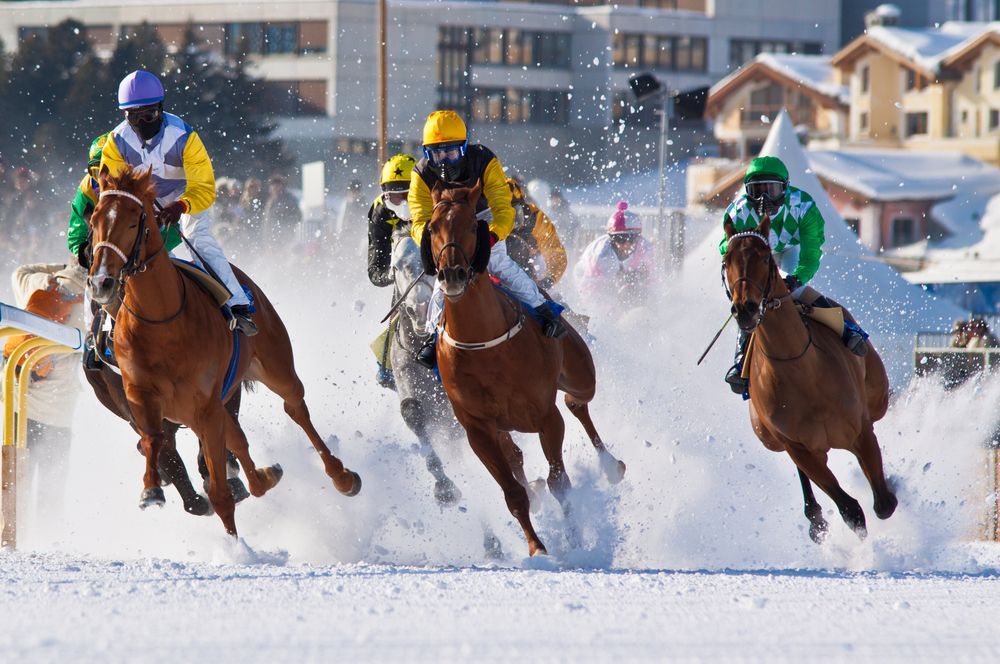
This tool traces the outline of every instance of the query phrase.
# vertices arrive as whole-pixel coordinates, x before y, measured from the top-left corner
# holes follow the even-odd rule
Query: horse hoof
[[[461,491],[449,480],[436,482],[434,491],[435,499],[439,506],[444,507],[449,507],[458,503],[462,496]]]
[[[826,539],[828,532],[828,524],[824,521],[820,523],[811,523],[809,530],[809,535],[812,541],[817,544],[822,544]]]
[[[862,525],[857,527],[853,528],[854,532],[858,536],[860,540],[864,540],[867,536],[867,529],[865,525]]]
[[[165,497],[162,488],[158,487],[154,487],[152,488],[144,489],[141,495],[139,505],[140,509],[144,510],[150,507],[163,507],[165,503]]]
[[[874,508],[876,514],[879,519],[885,520],[892,516],[898,505],[898,500],[894,494],[890,493],[887,500],[883,503],[876,502]]]
[[[356,496],[360,491],[362,486],[362,482],[361,478],[357,472],[349,471],[353,477],[353,484],[350,490],[345,492],[342,491],[343,495],[350,497]]]
[[[184,502],[184,508],[187,513],[197,516],[210,516],[214,514],[214,510],[209,500],[197,493],[195,496]]]
[[[226,480],[234,501],[237,504],[241,502],[250,496],[250,494],[242,480],[237,477],[233,477]]]
[[[532,551],[529,546],[529,554],[531,557],[542,556],[548,556],[547,550],[544,545],[539,542],[537,546]]]
[[[283,469],[280,464],[276,463],[265,469],[265,471],[273,480],[272,487],[279,483],[283,476]]]

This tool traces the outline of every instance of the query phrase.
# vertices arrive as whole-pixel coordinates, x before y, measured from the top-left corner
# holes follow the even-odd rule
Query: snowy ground
[[[281,484],[262,499],[249,499],[236,511],[241,542],[228,544],[218,519],[184,515],[171,488],[163,511],[141,512],[137,507],[143,467],[131,430],[83,392],[78,404],[65,503],[46,493],[26,502],[18,553],[0,553],[0,661],[123,661],[171,659],[205,661],[551,661],[664,660],[965,660],[997,661],[1000,643],[993,623],[1000,607],[1000,546],[979,543],[989,500],[984,443],[991,438],[1000,381],[986,381],[947,393],[934,381],[895,385],[892,408],[876,429],[901,502],[897,514],[883,523],[870,514],[871,494],[856,463],[845,453],[831,455],[831,468],[868,511],[870,535],[861,542],[841,522],[828,498],[820,496],[833,530],[823,547],[809,542],[796,473],[788,458],[765,451],[749,430],[746,406],[722,382],[736,333],[730,329],[701,368],[694,362],[729,311],[718,282],[718,260],[707,251],[657,292],[654,308],[610,315],[592,309],[599,385],[593,416],[611,449],[629,465],[624,483],[609,487],[579,426],[569,420],[565,448],[580,546],[570,546],[565,521],[554,499],[544,494],[534,524],[552,557],[525,561],[526,546],[495,485],[461,440],[440,450],[447,469],[464,494],[459,509],[440,510],[393,393],[378,389],[369,345],[390,297],[365,282],[360,260],[330,268],[294,255],[234,253],[270,294],[289,328],[314,421],[349,466],[365,478],[361,495],[349,499],[334,492],[307,442],[265,390],[247,396],[240,416],[258,464],[281,462],[286,472]],[[538,477],[545,467],[536,439],[521,435],[529,477]],[[497,534],[505,557],[494,564],[483,552],[484,527]],[[194,438],[184,431],[178,445],[193,469]],[[901,319],[895,348],[912,333]]]

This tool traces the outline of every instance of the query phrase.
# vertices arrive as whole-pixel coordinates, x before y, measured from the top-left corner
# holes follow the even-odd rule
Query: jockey
[[[503,169],[497,157],[484,145],[468,143],[465,123],[454,111],[431,112],[423,129],[424,158],[419,161],[413,171],[408,198],[412,219],[412,236],[419,245],[434,208],[430,192],[435,184],[442,183],[446,188],[471,187],[481,181],[483,194],[477,206],[477,218],[488,221],[493,244],[488,269],[513,296],[530,306],[544,321],[543,330],[546,337],[561,337],[566,331],[564,325],[528,275],[507,254],[505,240],[512,230],[515,216]],[[435,285],[429,317],[436,324],[442,312],[444,298],[438,281]],[[426,366],[434,366],[436,342],[433,336],[419,352],[417,359]]]
[[[506,180],[511,193],[511,204],[515,211],[514,229],[507,239],[509,254],[521,267],[527,271],[541,288],[550,289],[562,278],[567,266],[567,258],[565,249],[560,239],[556,228],[551,219],[526,197],[520,182],[513,177]]]
[[[789,184],[788,169],[778,157],[766,156],[753,159],[744,177],[745,190],[726,209],[723,221],[731,220],[737,232],[755,230],[766,213],[771,219],[771,243],[773,252],[779,254],[791,246],[799,246],[798,263],[795,269],[783,278],[794,299],[815,307],[826,308],[834,306],[825,297],[806,285],[818,271],[824,240],[824,220],[818,208],[809,194]],[[742,377],[743,362],[750,334],[741,330],[733,364],[725,379],[735,394],[744,394],[748,388],[748,381]],[[867,351],[867,334],[854,322],[845,320],[842,337],[845,344],[855,355],[864,356]],[[723,237],[719,250],[724,256],[728,247],[727,238]]]
[[[394,284],[390,270],[392,253],[392,233],[398,224],[402,228],[410,224],[410,210],[407,200],[411,175],[416,161],[411,155],[397,154],[389,159],[383,166],[380,178],[381,192],[370,207],[368,213],[368,274],[371,283],[379,288]]]
[[[199,263],[198,254],[215,273],[232,295],[225,307],[231,315],[230,326],[248,336],[256,335],[257,327],[251,318],[249,301],[222,249],[212,234],[205,212],[215,201],[215,179],[210,159],[198,133],[178,116],[163,112],[164,89],[156,75],[139,69],[125,77],[120,83],[118,92],[119,108],[124,111],[125,120],[112,130],[103,150],[101,168],[107,167],[112,175],[119,174],[126,167],[151,167],[157,190],[158,220],[165,226],[180,224],[182,232],[193,246],[192,257]]]
[[[77,257],[79,264],[86,269],[90,267],[89,246],[89,220],[98,200],[99,192],[98,176],[104,146],[111,132],[96,137],[92,142],[89,151],[87,173],[78,186],[71,208],[71,213],[67,235],[67,242],[70,253]],[[180,233],[175,224],[161,230],[168,252],[172,250],[181,243]]]
[[[647,285],[655,269],[654,248],[650,241],[642,236],[641,218],[635,212],[628,210],[628,203],[622,200],[606,224],[607,233],[597,238],[586,247],[574,269],[574,274],[582,295],[599,299],[606,294],[605,289],[610,285],[619,295],[627,295],[630,289]]]

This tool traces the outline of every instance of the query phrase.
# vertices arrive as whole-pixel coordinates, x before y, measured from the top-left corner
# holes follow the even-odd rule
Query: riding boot
[[[845,318],[844,323],[844,329],[842,335],[842,340],[851,352],[860,357],[864,357],[867,353],[868,347],[867,341],[869,336],[859,325]],[[833,308],[835,305],[828,300],[825,296],[821,296],[814,301],[812,306],[820,308]]]
[[[436,349],[436,334],[430,336],[428,340],[424,344],[418,351],[415,356],[416,361],[432,371],[437,366]]]
[[[543,332],[546,337],[553,338],[560,338],[566,334],[566,328],[559,316],[554,313],[549,302],[547,301],[534,309],[535,313],[539,315],[544,320],[543,325]]]
[[[234,306],[224,307],[224,316],[227,308],[230,315],[226,316],[229,321],[230,329],[240,331],[244,336],[249,337],[256,335],[259,331],[251,316],[250,310],[248,305],[232,305]]]
[[[381,387],[395,391],[397,390],[392,370],[379,363],[376,378],[377,382]]]
[[[750,333],[740,329],[739,334],[738,342],[734,358],[734,364],[726,374],[725,380],[730,386],[732,391],[736,394],[743,395],[748,389],[750,381],[742,376],[744,360],[750,336]]]

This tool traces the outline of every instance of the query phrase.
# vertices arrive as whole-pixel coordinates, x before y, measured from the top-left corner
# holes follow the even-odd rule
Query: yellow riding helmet
[[[428,117],[423,130],[423,146],[461,143],[467,140],[467,131],[465,123],[458,114],[450,110],[442,110],[431,113]]]
[[[408,191],[412,172],[416,164],[416,160],[411,155],[405,154],[398,154],[391,157],[382,167],[379,183],[383,191],[392,191],[401,192]]]

